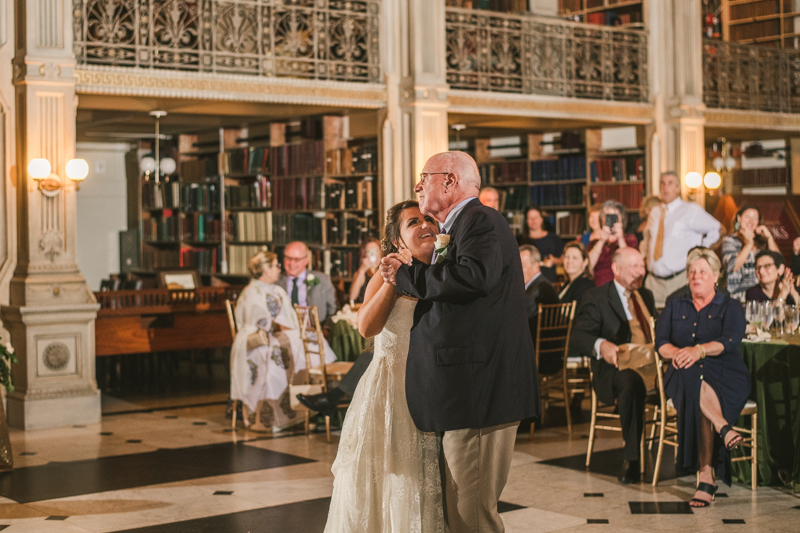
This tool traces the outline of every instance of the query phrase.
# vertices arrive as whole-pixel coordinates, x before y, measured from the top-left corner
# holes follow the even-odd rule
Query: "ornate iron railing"
[[[380,77],[379,40],[379,0],[73,0],[73,24],[75,53],[79,64],[89,64],[265,76],[276,76],[345,81],[378,82]]]
[[[624,101],[645,102],[649,99],[647,68],[647,35],[642,31],[617,29],[523,15],[509,15],[495,12],[448,8],[446,15],[447,55],[447,79],[451,88]]]
[[[800,113],[800,51],[796,50],[727,42],[707,39],[703,44],[704,86],[703,91],[705,104],[709,107],[773,112]]]

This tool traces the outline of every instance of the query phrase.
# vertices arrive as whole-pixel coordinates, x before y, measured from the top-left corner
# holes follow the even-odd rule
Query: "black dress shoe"
[[[336,405],[332,403],[326,394],[322,393],[323,394],[309,395],[297,394],[297,398],[300,403],[309,409],[331,418],[335,418],[337,409]]]
[[[618,479],[621,484],[635,484],[640,482],[640,461],[630,461],[624,460],[623,467]]]

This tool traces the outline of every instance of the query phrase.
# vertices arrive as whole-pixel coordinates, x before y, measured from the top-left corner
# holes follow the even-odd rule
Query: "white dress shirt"
[[[653,260],[659,226],[662,214],[662,206],[657,206],[652,209],[648,221],[647,230],[651,233],[647,252],[649,269],[653,275],[660,277],[668,277],[685,269],[686,260],[689,250],[697,245],[709,246],[717,242],[720,236],[720,223],[695,202],[685,202],[678,198],[666,205],[666,217],[664,221],[664,232],[662,256],[657,262]]]
[[[632,315],[629,309],[628,298],[626,294],[627,290],[620,284],[615,280],[613,282],[621,300],[623,309],[625,312],[627,320],[630,321],[633,319]],[[600,344],[607,339],[602,338],[598,338],[594,345],[594,354],[598,359],[602,359],[602,356],[600,354]]]
[[[525,290],[527,290],[533,282],[537,279],[542,275],[540,270],[540,272],[539,272],[525,284]]]
[[[452,226],[461,210],[465,207],[465,205],[478,197],[470,197],[461,202],[454,208],[450,212],[446,218],[445,222],[440,226],[440,232],[444,231],[448,234],[450,233]]]

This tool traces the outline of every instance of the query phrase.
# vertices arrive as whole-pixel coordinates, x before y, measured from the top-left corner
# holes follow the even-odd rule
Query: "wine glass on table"
[[[778,299],[774,301],[772,306],[773,310],[773,321],[778,335],[783,335],[784,333],[785,305],[782,299]]]
[[[787,317],[787,328],[790,336],[794,336],[797,331],[798,327],[800,327],[800,308],[796,306],[787,306],[785,313]]]
[[[766,301],[760,310],[763,314],[762,318],[763,330],[767,332],[770,330],[774,320],[774,308],[772,302]]]

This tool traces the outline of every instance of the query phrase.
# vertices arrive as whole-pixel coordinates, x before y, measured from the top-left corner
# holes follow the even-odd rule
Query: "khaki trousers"
[[[450,533],[501,533],[506,530],[497,510],[497,504],[508,477],[519,421],[481,429],[467,429],[444,432],[442,439],[443,462],[442,466],[445,508]]]
[[[660,309],[665,306],[665,302],[668,296],[688,283],[686,271],[668,280],[660,279],[651,274],[647,276],[644,286],[652,292],[654,297],[656,307]]]

